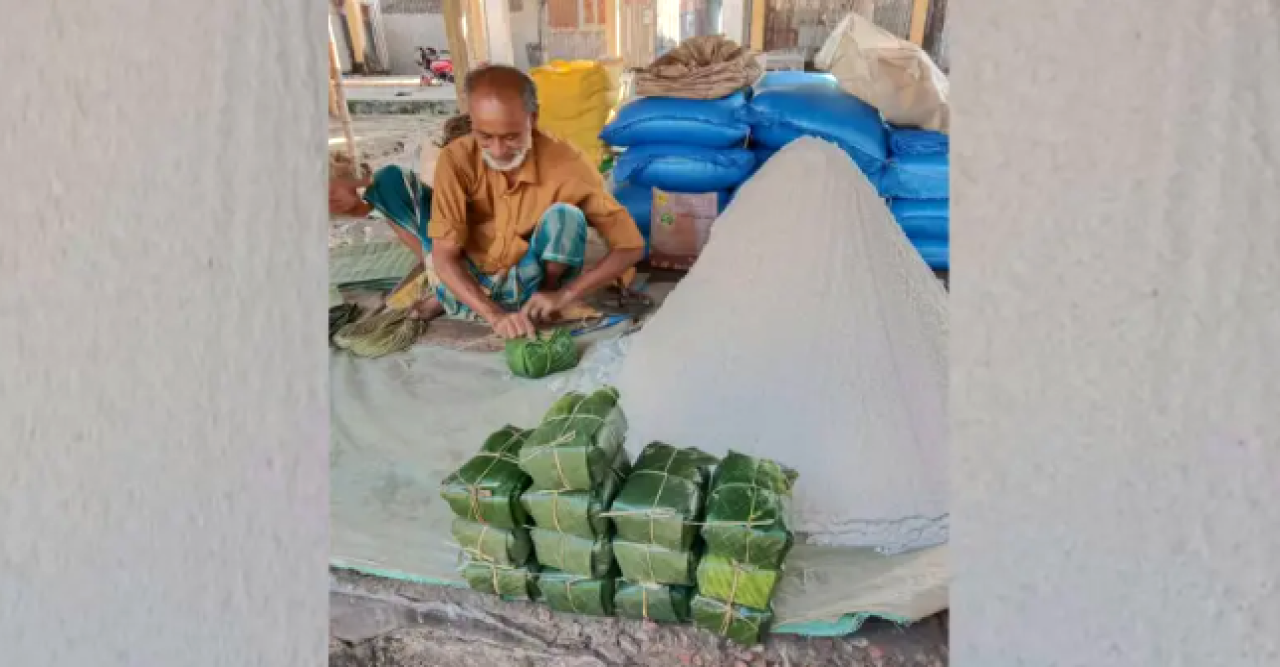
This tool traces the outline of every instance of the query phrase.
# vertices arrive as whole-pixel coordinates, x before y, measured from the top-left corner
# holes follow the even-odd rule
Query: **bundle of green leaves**
[[[671,623],[683,623],[689,620],[691,614],[690,605],[695,592],[691,587],[635,583],[618,579],[614,603],[615,612],[618,616],[640,620]]]
[[[771,461],[731,452],[721,462],[715,473],[710,494],[707,501],[705,522],[701,532],[709,553],[724,556],[738,562],[769,568],[777,568],[781,566],[793,543],[793,535],[786,522],[786,504],[798,474]]]
[[[592,579],[600,579],[610,576],[614,569],[613,543],[606,535],[592,539],[578,537],[539,528],[530,530],[538,562],[545,567]]]
[[[599,616],[612,616],[614,611],[615,578],[611,577],[601,578],[591,578],[545,568],[540,575],[539,583],[542,599],[552,610],[563,612]]]
[[[626,419],[619,402],[619,395],[616,389],[608,387],[589,394],[569,393],[557,400],[520,450],[520,467],[531,477],[536,488],[563,491],[592,490],[605,480],[623,442],[627,427]]]
[[[498,595],[511,599],[528,600],[536,600],[539,594],[538,583],[538,565],[532,562],[523,567],[505,567],[489,563],[470,561],[463,568],[463,577],[471,589],[484,593]]]
[[[452,525],[452,535],[463,551],[471,560],[503,566],[519,566],[527,562],[532,552],[532,543],[527,529],[521,528],[503,529],[455,518]]]
[[[594,538],[610,534],[611,519],[603,514],[608,512],[618,492],[630,471],[631,466],[625,449],[619,448],[609,474],[597,488],[584,491],[564,491],[556,489],[528,489],[521,497],[522,506],[538,527],[583,538]]]
[[[646,446],[637,460],[627,481],[610,510],[619,538],[641,544],[653,544],[673,550],[690,551],[698,534],[697,522],[701,516],[710,467],[716,464],[717,458],[698,450],[678,448],[665,443],[653,442]]]
[[[508,425],[489,436],[478,453],[443,480],[440,494],[456,515],[470,521],[506,529],[522,527],[527,523],[527,516],[519,501],[520,496],[530,485],[531,479],[519,466],[519,454],[531,432]]]
[[[697,595],[690,604],[694,625],[743,645],[759,644],[773,620],[773,610],[763,610],[730,604],[701,595]]]

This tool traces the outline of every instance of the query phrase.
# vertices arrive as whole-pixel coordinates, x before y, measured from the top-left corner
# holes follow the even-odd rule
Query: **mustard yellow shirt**
[[[454,140],[440,153],[433,181],[432,210],[427,234],[433,240],[448,239],[458,244],[483,273],[491,274],[514,267],[528,250],[530,238],[540,218],[555,203],[574,205],[582,210],[589,224],[599,232],[611,249],[642,249],[644,244],[639,228],[627,211],[607,190],[599,172],[573,146],[534,130],[531,152],[516,174],[514,186],[508,188],[506,177],[485,165],[478,142],[470,136]]]

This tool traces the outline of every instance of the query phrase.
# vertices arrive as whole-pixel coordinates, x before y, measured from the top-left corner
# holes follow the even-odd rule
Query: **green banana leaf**
[[[620,617],[658,622],[675,623],[684,623],[690,619],[690,604],[695,592],[693,588],[680,586],[642,585],[619,579],[614,600],[615,613]]]
[[[627,427],[626,418],[618,401],[620,396],[615,388],[608,387],[585,396],[578,393],[569,393],[557,400],[546,414],[541,425],[529,436],[520,453],[520,467],[531,477],[536,488],[568,491],[593,489],[604,481],[623,441]]]
[[[698,593],[704,596],[729,603],[757,609],[767,609],[778,581],[781,577],[781,572],[776,569],[762,568],[747,564],[740,564],[722,556],[708,554],[703,557],[696,574]]]
[[[754,645],[760,643],[767,632],[773,619],[773,610],[761,610],[737,605],[733,605],[701,595],[696,595],[691,604],[691,609],[694,626],[728,638],[741,645]]]
[[[653,544],[675,550],[688,551],[699,533],[695,522],[700,520],[705,491],[710,469],[717,461],[715,457],[695,449],[681,449],[658,441],[646,446],[633,467],[632,472],[609,513],[621,538],[632,542]]]
[[[460,518],[455,518],[452,525],[452,535],[467,556],[474,561],[490,563],[506,567],[519,567],[528,561],[532,551],[532,546],[528,530],[523,528],[507,529],[496,528],[489,525],[470,522]]]
[[[464,566],[462,574],[469,587],[476,591],[521,600],[537,600],[539,592],[537,582],[539,574],[536,563],[530,563],[527,567],[509,568],[481,562],[471,561]]]
[[[707,551],[746,564],[767,568],[779,568],[793,545],[793,536],[786,522],[786,503],[796,478],[795,473],[771,461],[730,452],[722,461],[715,474],[706,507],[706,517],[701,533],[707,544]]]
[[[759,487],[789,497],[799,476],[797,472],[772,460],[754,457],[733,451],[729,451],[716,470],[713,486],[728,483],[739,483]]]
[[[541,565],[568,573],[594,579],[601,579],[610,575],[614,570],[614,559],[612,542],[607,535],[591,539],[583,538],[538,528],[530,530],[537,558]]]
[[[519,465],[519,452],[531,432],[508,425],[488,437],[478,454],[474,456],[442,482],[441,495],[456,515],[465,519],[499,528],[515,528],[527,524],[527,517],[519,502],[519,497],[532,481]]]
[[[611,576],[601,579],[589,578],[549,569],[541,571],[539,579],[539,587],[543,601],[553,610],[568,613],[599,616],[613,616],[615,581]]]
[[[697,554],[692,551],[673,550],[654,545],[637,543],[616,539],[613,543],[613,551],[624,579],[635,583],[692,586],[695,582],[695,575],[698,559]]]
[[[522,338],[508,340],[505,345],[505,358],[510,370],[518,377],[536,379],[574,368],[579,362],[578,350],[568,329],[562,328],[556,330],[550,337],[533,340]]]
[[[521,497],[522,506],[538,527],[580,537],[591,538],[608,535],[611,522],[610,518],[602,515],[608,511],[624,481],[630,473],[631,466],[625,448],[619,448],[610,472],[596,489],[588,491],[528,490]]]

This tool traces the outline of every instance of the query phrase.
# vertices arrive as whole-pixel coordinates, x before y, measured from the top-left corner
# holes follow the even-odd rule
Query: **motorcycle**
[[[448,50],[441,51],[431,47],[417,47],[418,55],[417,63],[421,69],[420,84],[424,86],[434,86],[454,82],[453,64]]]

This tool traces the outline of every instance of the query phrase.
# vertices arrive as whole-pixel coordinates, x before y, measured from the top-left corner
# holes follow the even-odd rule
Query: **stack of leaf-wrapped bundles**
[[[442,482],[441,495],[456,515],[452,527],[452,536],[467,557],[462,575],[472,589],[518,599],[534,599],[537,595],[537,564],[531,561],[532,547],[525,510],[520,502],[521,495],[530,485],[530,477],[519,467],[519,453],[531,432],[508,425],[488,437],[479,452]]]
[[[786,523],[786,505],[798,474],[772,461],[729,452],[717,469],[707,503],[706,519],[701,532],[707,546],[707,553],[697,571],[698,594],[691,605],[695,625],[744,644],[758,643],[772,621],[771,601],[775,587],[782,574],[784,561],[793,543],[793,536]]]
[[[676,623],[688,621],[698,558],[696,540],[711,467],[716,463],[716,458],[695,449],[683,449],[655,441],[646,446],[633,467],[631,475],[615,500],[610,514],[616,527],[614,549],[623,577],[615,597],[615,606],[620,616]]]
[[[532,486],[522,497],[521,504],[536,526],[531,530],[532,546],[543,569],[538,582],[542,598],[553,610],[580,614],[612,616],[615,572],[611,521],[605,516],[629,472],[629,461],[622,445],[627,425],[616,389],[605,388],[588,395],[573,392],[560,398],[546,414],[540,426],[531,433],[520,453],[520,467],[532,478]]]

